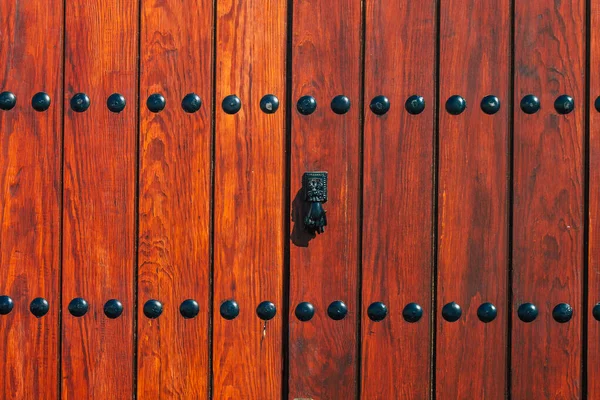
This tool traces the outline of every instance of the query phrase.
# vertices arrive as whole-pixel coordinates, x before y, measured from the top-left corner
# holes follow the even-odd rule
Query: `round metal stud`
[[[413,115],[417,115],[423,112],[425,108],[425,102],[423,97],[418,95],[412,95],[406,100],[405,107],[408,112]]]
[[[179,310],[180,310],[180,314],[186,319],[191,319],[197,316],[199,312],[199,306],[197,302],[195,300],[191,299],[185,299],[181,304]]]
[[[117,318],[122,314],[123,310],[123,306],[121,302],[116,299],[110,299],[105,303],[104,308],[104,312],[107,317],[111,319],[115,319]]]
[[[45,111],[50,107],[51,101],[50,97],[47,93],[43,92],[37,92],[32,98],[32,106],[36,111],[41,112]]]
[[[220,313],[223,318],[227,320],[232,320],[236,318],[239,314],[239,307],[236,301],[232,300],[227,300],[222,303],[220,307]]]
[[[594,104],[596,111],[600,112],[600,96],[598,97],[597,97],[594,103]]]
[[[242,104],[241,105],[241,100],[235,95],[228,95],[223,99],[222,103],[222,107],[225,113],[230,114],[234,114],[238,112],[241,108]]]
[[[182,100],[181,106],[183,110],[187,113],[194,113],[198,111],[201,107],[202,103],[201,99],[197,94],[193,93],[187,93]]]
[[[373,321],[377,322],[381,321],[386,318],[388,312],[387,308],[385,304],[381,302],[374,302],[368,307],[367,312],[368,317]]]
[[[107,106],[110,111],[114,113],[118,113],[124,110],[126,103],[125,97],[118,93],[113,93],[108,97],[107,102]]]
[[[456,303],[454,302],[450,302],[445,305],[442,309],[442,315],[445,320],[449,322],[455,322],[461,317],[462,313],[461,307]]]
[[[574,102],[573,98],[567,95],[560,95],[555,101],[554,105],[555,109],[558,113],[563,115],[568,114],[574,110]]]
[[[300,114],[305,115],[309,115],[313,113],[316,109],[317,105],[316,99],[312,96],[306,95],[307,96],[303,96],[298,100],[297,105],[297,109]]]
[[[49,310],[49,304],[46,299],[39,297],[34,299],[33,299],[31,303],[30,304],[30,311],[35,317],[40,318],[47,314]]]
[[[412,302],[411,302],[404,307],[403,312],[403,317],[406,321],[410,323],[414,323],[418,322],[421,318],[423,314],[423,311],[420,305],[416,303]]]
[[[594,318],[598,321],[600,321],[600,303],[598,303],[593,307],[592,312],[592,314]]]
[[[276,307],[272,302],[268,301],[262,301],[258,306],[256,310],[256,312],[258,316],[261,320],[266,320],[264,321],[270,320],[275,317],[276,313]]]
[[[566,323],[572,318],[573,314],[573,309],[569,304],[565,303],[558,303],[554,308],[552,313],[553,317],[557,322],[562,323]]]
[[[276,112],[278,110],[279,106],[279,100],[275,95],[271,94],[266,94],[268,95],[263,96],[260,102],[260,107],[263,112],[267,114],[272,114]]]
[[[377,115],[383,115],[387,113],[389,111],[390,107],[390,103],[388,98],[382,95],[378,95],[372,99],[370,104],[370,108],[373,113]]]
[[[453,95],[446,101],[446,109],[449,114],[454,115],[458,115],[462,113],[466,108],[467,104],[464,98],[458,95]]]
[[[309,321],[313,318],[315,311],[314,307],[311,303],[307,302],[302,302],[297,305],[297,306],[295,310],[295,314],[298,319],[299,320],[303,322]]]
[[[84,112],[89,108],[90,104],[90,100],[88,96],[84,93],[77,93],[71,98],[70,103],[70,105],[72,110],[79,113]]]
[[[538,314],[538,311],[535,305],[531,303],[523,303],[518,307],[517,314],[519,318],[520,319],[524,322],[529,323],[533,321],[537,318]]]
[[[3,295],[1,296],[0,297],[0,315],[5,315],[9,314],[12,310],[14,306],[13,300],[9,296]]]
[[[342,320],[346,316],[348,311],[347,307],[343,301],[338,300],[331,303],[327,309],[327,313],[331,319],[336,320]]]
[[[7,111],[13,109],[16,104],[16,96],[11,92],[5,91],[0,93],[0,109],[3,110]]]
[[[482,110],[485,114],[492,115],[496,113],[500,110],[500,102],[499,98],[493,95],[488,95],[483,98],[480,106]]]
[[[68,309],[71,314],[76,317],[81,317],[85,315],[87,313],[88,309],[88,304],[85,299],[81,298],[75,298],[68,304]]]
[[[337,95],[332,99],[331,106],[332,111],[337,114],[340,115],[344,114],[348,112],[351,106],[351,103],[348,97],[344,95]]]
[[[481,322],[487,323],[491,322],[496,318],[497,314],[497,310],[495,306],[491,303],[489,302],[485,302],[478,307],[477,314],[477,315]]]
[[[535,95],[529,94],[525,96],[524,96],[521,101],[520,106],[523,112],[527,114],[533,114],[537,112],[540,108],[540,104],[539,100]]]
[[[155,299],[151,299],[151,300],[146,301],[143,307],[143,312],[146,317],[150,319],[155,319],[159,317],[162,313],[163,309],[163,306],[161,302]]]
[[[165,99],[162,95],[158,93],[154,93],[149,96],[146,103],[147,107],[151,112],[156,113],[160,112],[161,111],[165,108],[166,104],[166,100]]]

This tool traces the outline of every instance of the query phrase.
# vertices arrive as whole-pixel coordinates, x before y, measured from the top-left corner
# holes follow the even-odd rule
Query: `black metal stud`
[[[598,303],[593,307],[592,311],[593,317],[598,321],[600,321],[600,303]]]
[[[412,302],[411,302],[404,307],[403,312],[403,317],[406,321],[410,323],[414,323],[418,322],[421,318],[423,314],[423,311],[420,305],[416,303]]]
[[[181,314],[185,319],[189,319],[193,318],[197,316],[199,312],[199,306],[197,302],[195,300],[191,299],[185,299],[181,304],[179,309]]]
[[[0,109],[3,110],[7,111],[13,109],[16,104],[16,96],[11,92],[5,91],[0,93]]]
[[[351,106],[351,103],[348,97],[344,95],[337,95],[332,99],[331,106],[332,111],[337,114],[340,115],[344,114],[348,112]]]
[[[561,323],[565,323],[569,321],[572,317],[573,313],[573,309],[569,304],[565,303],[558,303],[554,308],[552,313],[553,317],[557,322]]]
[[[104,308],[104,312],[107,317],[111,319],[115,319],[119,317],[122,313],[123,311],[123,307],[121,302],[116,299],[110,299],[105,303]]]
[[[374,302],[368,307],[367,312],[368,317],[373,321],[377,322],[381,321],[386,318],[388,312],[387,308],[385,304],[381,302]]]
[[[327,309],[327,313],[331,319],[336,320],[342,320],[347,314],[347,307],[343,301],[338,300],[331,303]]]
[[[35,317],[40,318],[47,314],[49,310],[49,304],[46,299],[39,297],[34,299],[33,299],[31,303],[30,304],[30,311]]]
[[[183,110],[187,113],[194,113],[198,111],[201,107],[202,103],[201,99],[197,94],[193,93],[187,93],[182,100],[181,106]]]
[[[267,301],[262,301],[258,306],[256,310],[256,312],[258,316],[261,320],[266,320],[264,321],[270,320],[275,317],[276,313],[276,307],[273,302]]]
[[[495,306],[491,303],[489,302],[485,302],[478,307],[477,314],[477,315],[481,322],[487,323],[491,322],[496,318],[497,314],[497,310]]]
[[[166,100],[165,99],[162,95],[158,93],[154,93],[149,96],[146,103],[147,107],[151,112],[156,113],[160,112],[161,111],[165,108],[166,104]]]
[[[260,107],[263,112],[267,114],[272,114],[276,112],[278,110],[279,106],[279,100],[275,95],[271,94],[266,94],[268,95],[263,96],[260,102]]]
[[[370,108],[373,113],[377,115],[383,115],[387,113],[389,111],[390,107],[390,103],[388,98],[382,95],[378,95],[372,99],[370,104]]]
[[[417,115],[423,112],[425,108],[425,101],[423,97],[418,95],[412,95],[407,99],[405,104],[405,108],[409,113],[413,115]]]
[[[88,309],[88,304],[85,299],[78,297],[80,298],[75,298],[69,303],[68,308],[69,312],[74,316],[77,317],[81,317],[85,315],[87,313]]]
[[[531,303],[523,303],[518,307],[517,314],[519,318],[520,319],[524,322],[529,323],[533,321],[537,318],[538,314],[538,311],[535,305]]]
[[[559,114],[564,114],[562,115],[568,114],[574,110],[574,102],[573,98],[567,95],[560,95],[555,101],[554,105],[555,109]]]
[[[600,112],[600,96],[598,97],[597,97],[594,103],[594,104],[596,111]]]
[[[454,302],[450,302],[445,305],[442,309],[442,315],[445,320],[449,322],[455,322],[461,317],[462,313],[461,307],[456,303]]]
[[[45,111],[50,107],[51,101],[50,97],[47,93],[43,92],[37,92],[32,98],[32,106],[36,111],[41,112]]]
[[[159,317],[162,313],[163,309],[163,306],[161,302],[155,299],[151,299],[151,300],[146,301],[143,307],[143,312],[146,317],[150,319],[155,319]]]
[[[464,98],[458,95],[453,95],[446,101],[446,109],[449,114],[454,115],[458,115],[462,113],[466,108],[467,104]]]
[[[71,98],[70,103],[70,105],[72,110],[79,113],[84,112],[89,108],[90,104],[90,100],[88,96],[84,93],[77,93]]]
[[[241,100],[235,95],[228,95],[223,99],[222,103],[222,107],[225,113],[230,114],[234,114],[238,112],[241,108],[242,104],[241,105]]]
[[[9,314],[12,310],[14,306],[13,300],[9,296],[5,295],[1,295],[3,296],[0,296],[0,315],[5,315]]]
[[[125,109],[126,103],[124,96],[118,93],[113,93],[108,97],[107,102],[107,106],[110,111],[114,113],[119,113]]]
[[[222,303],[220,307],[220,313],[223,318],[227,320],[232,320],[236,318],[239,314],[239,307],[236,301],[232,300],[227,300]]]
[[[306,95],[307,96],[303,96],[298,100],[297,105],[297,109],[300,114],[305,115],[309,115],[313,113],[316,109],[317,105],[316,99],[312,96]]]
[[[500,101],[497,96],[492,95],[488,95],[483,98],[480,105],[482,110],[485,114],[492,115],[496,113],[500,110]]]
[[[298,319],[299,320],[303,322],[309,321],[313,318],[315,311],[314,307],[311,303],[307,302],[302,302],[297,305],[297,306],[295,310],[295,314]]]
[[[520,106],[523,112],[527,114],[533,114],[537,112],[540,108],[540,104],[539,100],[535,95],[529,94],[525,96],[524,96],[521,101]]]

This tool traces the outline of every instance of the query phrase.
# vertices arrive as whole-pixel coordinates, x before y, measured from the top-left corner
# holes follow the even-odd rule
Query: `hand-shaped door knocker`
[[[321,204],[327,202],[327,172],[306,172],[303,176],[302,183],[305,199],[305,201],[311,203],[304,217],[304,223],[306,230],[312,233],[324,233],[324,228],[327,224],[326,216],[326,212]]]

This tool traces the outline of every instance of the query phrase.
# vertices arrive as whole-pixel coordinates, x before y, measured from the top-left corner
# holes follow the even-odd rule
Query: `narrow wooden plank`
[[[349,399],[356,397],[357,383],[357,344],[359,236],[359,169],[360,127],[361,3],[353,0],[335,0],[327,2],[295,0],[293,4],[292,71],[292,88],[291,175],[291,194],[292,208],[290,264],[289,369],[289,398],[340,398]],[[313,171],[328,171],[327,226],[324,233],[316,236],[305,231],[303,210],[306,208],[302,188],[302,174]],[[317,103],[316,111],[309,115],[302,115],[296,108],[296,103],[302,96],[313,96]],[[341,320],[332,320],[327,313],[328,306],[334,301],[344,301],[349,313]],[[349,112],[339,115],[333,112],[330,105],[334,96],[344,95],[352,102]],[[302,301],[314,305],[315,315],[310,321],[302,322],[295,315],[295,309]]]
[[[483,2],[475,0],[447,0],[440,5],[440,50],[438,244],[436,379],[436,392],[441,399],[467,398],[504,399],[507,385],[506,362],[507,331],[508,215],[507,189],[510,106],[510,67],[511,5],[509,0],[494,0]],[[446,103],[452,95],[459,95],[467,101],[466,110],[457,116],[446,111]],[[453,323],[445,319],[441,311],[445,305],[453,302],[460,306],[463,315]]]
[[[162,303],[164,309],[159,319],[148,319],[141,312],[138,327],[138,397],[150,399],[206,399],[208,394],[209,271],[210,187],[212,80],[211,70],[213,9],[211,0],[171,0],[160,2],[146,0],[142,2],[140,94],[143,101],[156,92],[166,99],[166,109],[154,114],[145,105],[141,107],[139,231],[138,309],[142,311],[146,301],[154,299]],[[194,300],[200,312],[194,317],[193,309],[180,311],[180,306],[187,300]],[[198,110],[190,102],[192,92],[203,102]]]
[[[214,222],[213,397],[217,399],[275,399],[282,395],[282,309],[284,229],[285,154],[285,71],[287,2],[283,0],[249,0],[245,1],[219,0],[217,4],[216,57],[215,177]],[[264,301],[272,302],[277,308],[277,315],[267,322],[260,320],[256,312],[257,306]],[[274,94],[279,100],[279,108],[274,114],[261,112],[260,101],[266,94]],[[235,300],[239,308],[239,316],[231,320],[224,319],[220,313],[222,303]],[[232,94],[241,100],[241,110],[234,114],[227,114],[221,105],[229,106],[232,102],[223,100]]]
[[[62,120],[63,1],[53,0],[45,2],[2,0],[0,4],[0,60],[3,65],[0,92],[8,91],[16,95],[16,105],[11,110],[0,110],[0,175],[1,179],[0,200],[2,219],[0,226],[0,294],[12,298],[13,308],[8,315],[0,315],[0,366],[3,372],[0,376],[0,399],[58,399],[58,359],[59,284],[60,268],[59,263],[60,199],[61,187],[60,175]],[[51,106],[47,111],[37,112],[32,107],[32,96],[42,90],[51,97]],[[30,312],[30,303],[37,297],[45,298],[49,305],[49,312],[39,319]]]
[[[83,2],[71,1],[66,2],[65,67],[64,196],[63,273],[62,395],[64,399],[125,399],[133,396],[133,320],[135,212],[137,67],[138,2],[123,0],[110,1],[92,0]],[[103,306],[110,299],[118,299],[124,308],[122,316],[110,320],[103,314]],[[107,98],[114,92],[124,95],[127,105],[121,113],[113,113],[107,109]],[[85,112],[76,112],[70,108],[71,98],[80,91],[89,97],[91,105]],[[87,301],[90,309],[83,317],[76,317],[69,312],[70,301],[80,297]]]
[[[582,269],[583,265],[584,116],[585,36],[585,2],[574,0],[558,2],[551,0],[515,2],[514,184],[513,265],[512,398],[517,399],[539,399],[578,398],[582,397],[581,374]],[[560,303],[567,303],[573,308],[573,318],[565,324],[553,320],[553,309]],[[522,98],[529,94],[538,96],[542,108],[534,114],[524,113],[519,107]],[[574,111],[565,115],[559,114],[553,105],[557,97],[565,94],[574,98]],[[533,322],[525,323],[519,317],[519,307],[528,302],[536,305],[539,315]]]
[[[363,205],[362,344],[361,399],[427,399],[430,392],[430,342],[432,241],[433,155],[434,146],[436,1],[407,2],[399,0],[384,2],[368,0],[366,4],[365,69],[364,172]],[[403,317],[403,310],[410,303],[420,304],[423,315],[416,323],[408,323]],[[413,95],[423,96],[426,108],[419,114],[409,114],[404,103]],[[379,323],[370,319],[368,309],[374,302],[383,302],[389,314]],[[384,96],[390,101],[390,110],[381,116],[373,112],[371,106],[377,96]]]

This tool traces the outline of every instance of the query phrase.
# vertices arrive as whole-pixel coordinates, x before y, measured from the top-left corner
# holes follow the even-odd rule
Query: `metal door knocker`
[[[327,172],[306,172],[303,176],[302,183],[305,199],[305,201],[310,203],[310,206],[304,218],[305,229],[312,233],[323,233],[324,229],[327,224],[326,216],[326,212],[321,205],[327,201]]]

